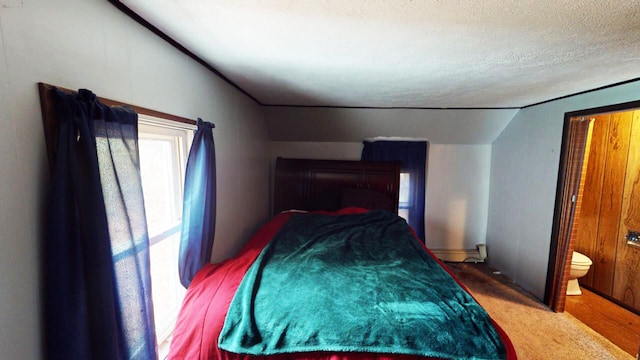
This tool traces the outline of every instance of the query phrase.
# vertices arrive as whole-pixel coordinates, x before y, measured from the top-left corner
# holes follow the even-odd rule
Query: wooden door
[[[640,110],[636,110],[632,114],[628,157],[626,167],[626,175],[624,181],[624,190],[622,200],[622,207],[618,235],[613,287],[613,297],[635,309],[640,311],[640,246],[629,244],[626,236],[631,231],[640,232]]]

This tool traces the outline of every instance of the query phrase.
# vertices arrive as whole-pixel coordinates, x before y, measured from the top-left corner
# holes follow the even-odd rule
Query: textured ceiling
[[[223,0],[122,0],[123,4],[191,51],[264,105],[439,108],[481,108],[520,107],[633,79],[640,78],[640,0],[581,1],[569,0],[491,0],[485,1],[457,0],[407,1],[353,0],[269,0],[259,1]]]

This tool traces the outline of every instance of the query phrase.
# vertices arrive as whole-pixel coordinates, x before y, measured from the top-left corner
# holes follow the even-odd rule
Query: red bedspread
[[[243,355],[227,352],[218,348],[218,338],[222,329],[228,308],[246,272],[264,247],[290,217],[292,213],[283,213],[278,215],[255,234],[237,257],[220,263],[206,265],[197,273],[188,290],[174,332],[168,359],[211,359],[234,360],[256,360],[261,359],[278,360],[282,359],[297,360],[353,360],[368,359],[389,360],[428,359],[418,356],[360,353],[306,353],[266,356],[257,356]],[[507,359],[517,359],[512,344],[502,329],[494,322],[507,351]],[[364,212],[364,209],[348,208],[333,214],[346,214]],[[427,249],[430,255],[434,255]]]

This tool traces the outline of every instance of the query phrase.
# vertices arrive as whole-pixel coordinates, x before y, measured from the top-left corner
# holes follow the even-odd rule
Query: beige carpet
[[[477,300],[506,332],[513,343],[519,360],[547,360],[618,359],[631,360],[636,359],[567,313],[555,313],[534,297],[514,284],[505,275],[495,274],[484,264],[462,263],[446,263],[449,267],[471,292]]]

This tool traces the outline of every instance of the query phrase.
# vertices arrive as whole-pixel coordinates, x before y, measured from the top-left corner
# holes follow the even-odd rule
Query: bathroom
[[[578,279],[579,288],[568,285],[566,311],[580,318],[575,304],[579,302],[581,307],[590,306],[583,304],[595,298],[599,305],[590,305],[593,309],[605,305],[608,309],[602,311],[606,319],[590,320],[600,327],[604,321],[612,321],[613,308],[618,305],[628,311],[629,318],[622,317],[620,321],[623,325],[638,322],[636,315],[640,315],[640,109],[629,109],[610,113],[598,114],[570,119],[574,121],[589,121],[578,199],[578,204],[574,220],[577,231],[575,237],[572,241],[574,251],[580,253],[573,258],[585,259],[579,254],[585,255],[591,264],[586,274]],[[582,296],[572,296],[581,294],[580,288],[587,293]],[[625,336],[628,332],[620,330],[621,336]],[[591,326],[587,320],[580,319]],[[604,302],[599,297],[609,300]],[[633,346],[637,347],[637,340]]]

